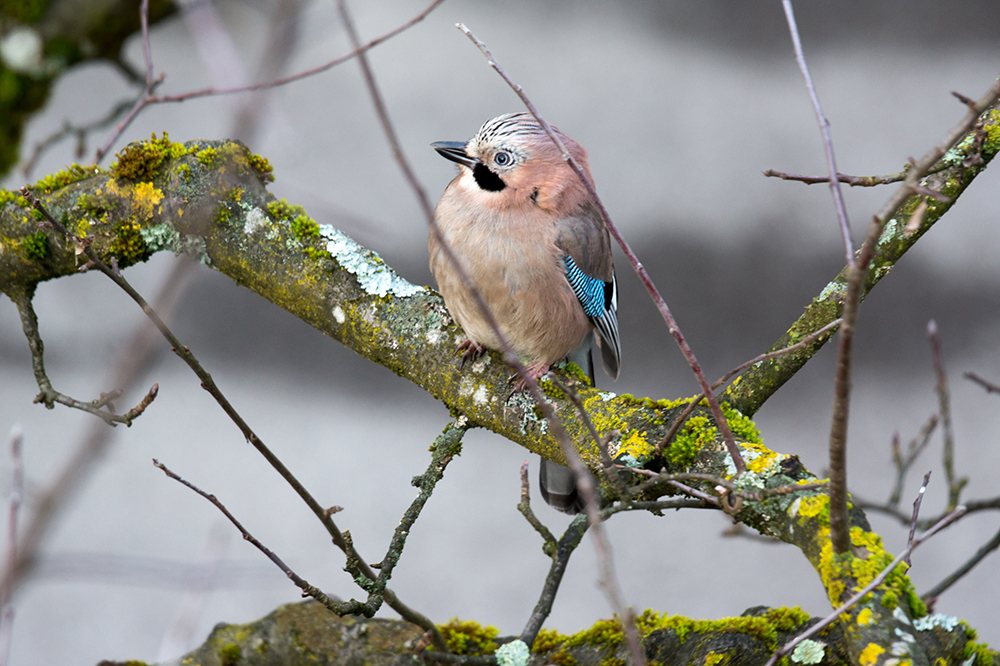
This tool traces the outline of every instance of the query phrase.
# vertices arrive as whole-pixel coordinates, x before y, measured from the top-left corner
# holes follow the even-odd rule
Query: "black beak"
[[[431,146],[443,157],[449,160],[465,166],[471,169],[475,167],[479,162],[475,159],[469,157],[465,151],[465,143],[461,142],[447,141],[433,142]]]

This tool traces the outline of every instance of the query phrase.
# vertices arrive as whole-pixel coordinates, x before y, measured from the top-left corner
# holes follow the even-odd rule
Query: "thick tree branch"
[[[861,298],[865,298],[872,288],[891,271],[897,261],[947,212],[962,193],[985,168],[1000,149],[1000,142],[984,140],[1000,131],[1000,112],[997,101],[1000,96],[1000,81],[971,107],[966,117],[937,145],[908,170],[906,180],[888,200],[878,216],[882,223],[878,244],[862,285]],[[745,415],[751,416],[822,347],[829,337],[825,337],[792,354],[785,355],[754,366],[734,380],[723,397]],[[845,267],[838,276],[826,285],[799,318],[770,349],[775,350],[787,347],[842,316],[847,290],[850,267]],[[907,228],[920,206],[926,206],[916,228]],[[927,189],[944,195],[950,200],[941,201],[927,195]]]

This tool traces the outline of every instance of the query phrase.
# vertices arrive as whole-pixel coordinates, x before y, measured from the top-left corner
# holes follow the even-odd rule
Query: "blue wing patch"
[[[563,259],[567,278],[573,290],[581,304],[587,316],[592,319],[600,317],[606,309],[605,283],[599,279],[588,276],[577,266],[571,256],[565,255]]]
[[[564,255],[563,261],[567,279],[585,312],[595,328],[605,370],[612,378],[617,379],[619,373],[621,354],[617,317],[617,288],[615,278],[608,282],[586,275],[569,255]]]

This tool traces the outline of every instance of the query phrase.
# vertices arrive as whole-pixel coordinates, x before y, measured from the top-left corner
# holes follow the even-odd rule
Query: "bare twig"
[[[972,381],[980,385],[989,393],[1000,393],[1000,386],[985,379],[978,375],[977,373],[971,371],[963,373],[963,377]]]
[[[840,615],[851,608],[873,590],[883,583],[890,573],[909,556],[912,551],[927,540],[965,514],[965,507],[959,506],[945,516],[932,527],[911,543],[903,553],[896,558],[868,584],[824,619],[817,623],[775,652],[764,666],[774,666],[778,659],[790,653],[798,644],[816,634],[839,619]]]
[[[299,576],[285,564],[282,559],[248,532],[238,520],[215,496],[204,491],[176,474],[154,458],[152,463],[169,477],[177,481],[203,497],[216,506],[240,532],[242,536],[259,550],[284,572],[287,577],[298,587],[302,590],[302,595],[314,598],[335,613],[340,614],[343,603],[331,598]]]
[[[857,307],[860,301],[862,277],[866,272],[867,262],[860,269],[855,254],[850,225],[838,178],[829,124],[824,114],[808,69],[790,0],[782,0],[797,62],[803,75],[821,132],[827,161],[830,187],[839,219],[849,276],[848,297],[843,309],[843,322],[840,330],[835,385],[835,399],[829,445],[830,467],[830,530],[834,551],[838,553],[848,552],[850,545],[849,524],[847,512],[846,439],[850,392],[851,351]]]
[[[120,423],[130,426],[133,420],[139,416],[153,399],[144,400],[145,405],[140,410],[138,406],[123,415],[116,414],[108,403],[121,393],[116,389],[93,401],[81,401],[55,390],[44,366],[44,345],[38,330],[37,318],[33,306],[31,296],[23,289],[10,289],[9,296],[18,309],[24,334],[28,342],[32,358],[32,368],[40,391],[33,402],[43,404],[51,410],[56,403],[98,416],[108,425],[115,426]],[[155,398],[155,391],[150,391]]]
[[[140,20],[142,31],[142,42],[144,61],[145,82],[142,92],[123,119],[116,126],[114,132],[104,145],[97,150],[94,162],[99,163],[108,152],[111,147],[121,134],[127,128],[142,109],[147,105],[152,94],[165,78],[165,73],[161,73],[159,77],[154,78],[154,73],[148,26],[148,0],[143,0],[140,4]]]
[[[125,118],[117,125],[113,134],[97,152],[96,161],[101,161],[135,117],[147,106],[160,103],[179,102],[206,96],[216,96],[257,91],[280,86],[315,75],[341,64],[378,45],[411,27],[422,20],[444,0],[434,0],[431,4],[416,16],[400,26],[344,55],[318,66],[282,78],[250,85],[225,88],[212,87],[171,95],[154,95],[155,90],[165,77],[163,73],[150,84],[147,77],[147,86]]]
[[[517,507],[519,511],[542,538],[543,540],[543,552],[550,557],[554,557],[557,551],[558,545],[553,534],[536,516],[530,506],[530,486],[528,472],[528,463],[524,462],[521,467],[520,473],[521,481],[521,494],[520,501]]]
[[[927,487],[932,471],[928,471],[925,475],[921,486],[913,503],[913,511],[907,544],[907,548],[911,549],[917,527],[917,523],[923,498],[926,492]],[[908,555],[904,560],[908,567],[913,566]]]
[[[893,446],[893,462],[896,467],[897,475],[894,488],[887,503],[892,507],[898,507],[902,495],[905,478],[910,468],[928,444],[938,422],[938,415],[932,414],[922,428],[919,435],[910,442],[907,454],[905,459],[899,450],[898,439],[898,432],[894,435]]]
[[[911,166],[907,165],[902,171],[894,174],[870,176],[855,176],[837,172],[837,180],[852,187],[874,187],[879,185],[890,184],[903,181],[906,177]],[[829,176],[811,176],[796,174],[791,174],[771,169],[763,171],[764,177],[774,177],[784,180],[797,181],[809,185],[823,183],[827,183],[831,180]],[[940,164],[927,173],[938,173],[948,167],[944,164]]]
[[[921,596],[922,599],[930,608],[941,594],[942,594],[959,580],[967,574],[976,566],[988,555],[992,552],[1000,548],[1000,531],[998,531],[989,542],[985,544],[967,561],[954,572]]]
[[[874,247],[883,226],[876,221],[870,227],[857,262],[847,266],[848,286],[842,314],[843,321],[839,332],[837,356],[835,371],[834,401],[829,439],[830,499],[830,535],[835,553],[847,553],[850,548],[849,524],[847,498],[847,468],[846,463],[848,419],[850,406],[852,350],[856,321],[867,268],[874,254]]]
[[[840,185],[830,130],[830,126],[822,108],[806,62],[792,6],[791,0],[782,0],[784,10],[791,37],[796,60],[804,79],[822,136],[828,170],[828,179],[839,221],[844,245],[847,264],[852,267],[856,260],[850,224]]]
[[[462,438],[469,427],[467,418],[462,417],[446,427],[444,431],[435,441],[431,449],[432,459],[426,471],[413,479],[413,485],[421,490],[406,511],[396,527],[385,556],[381,561],[377,578],[366,582],[362,587],[370,594],[365,604],[352,601],[351,613],[372,617],[381,607],[385,588],[402,553],[407,537],[438,482],[442,478],[447,465],[461,449]],[[364,574],[349,558],[348,569],[356,581],[364,578]]]
[[[571,556],[582,540],[584,535],[591,523],[585,514],[578,514],[571,522],[557,544],[548,575],[547,575],[538,601],[525,627],[518,638],[524,642],[530,647],[551,611],[560,584]]]
[[[944,442],[943,451],[943,463],[949,491],[948,510],[952,509],[958,504],[961,492],[968,480],[966,477],[956,479],[954,465],[954,438],[952,426],[950,406],[950,392],[943,357],[941,343],[935,320],[930,320],[927,329],[927,333],[931,348],[936,379],[936,390],[939,401],[939,411],[942,425]]]
[[[632,493],[637,495],[650,491],[656,491],[659,486],[681,481],[697,481],[707,483],[715,487],[721,487],[747,501],[759,502],[772,497],[785,495],[794,493],[824,489],[828,487],[828,482],[820,482],[804,484],[796,484],[750,491],[740,488],[737,483],[725,478],[703,473],[678,473],[674,474],[658,473],[648,470],[631,468],[621,465],[615,465],[616,469],[627,470],[637,475],[649,477],[650,479],[632,488]]]
[[[606,226],[621,248],[656,306],[688,363],[708,401],[712,413],[738,473],[746,472],[746,467],[727,421],[690,346],[680,330],[669,308],[641,263],[610,217],[592,183],[558,137],[551,126],[541,115],[521,87],[506,73],[483,43],[462,23],[456,25],[475,44],[487,59],[490,66],[508,83],[559,150],[564,160],[576,174],[599,211]]]
[[[817,340],[840,324],[842,320],[838,318],[806,336],[800,341],[785,348],[762,354],[740,365],[728,372],[713,383],[711,387],[713,391],[718,389],[734,376],[751,366],[762,361],[767,360],[801,349]],[[658,452],[662,452],[663,448],[670,442],[690,415],[704,399],[704,395],[692,400],[678,416],[671,425],[667,432],[655,447]]]

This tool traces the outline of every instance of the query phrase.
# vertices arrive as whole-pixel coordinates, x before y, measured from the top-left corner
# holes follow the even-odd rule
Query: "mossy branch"
[[[463,336],[434,290],[405,282],[376,255],[332,228],[311,222],[300,208],[276,201],[264,186],[271,179],[269,166],[239,143],[221,141],[178,144],[157,138],[128,146],[109,171],[75,168],[33,186],[48,210],[102,259],[125,267],[163,250],[186,253],[247,287],[359,353],[419,385],[476,425],[488,428],[554,461],[564,462],[559,446],[530,399],[510,393],[511,370],[492,352],[462,370],[453,351]],[[619,432],[610,444],[611,455],[620,463],[638,467],[650,465],[732,478],[737,470],[705,410],[691,418],[675,444],[660,454],[654,447],[686,404],[618,396],[581,385],[569,371],[560,380],[574,386],[600,437]],[[733,517],[762,532],[798,546],[817,570],[833,603],[837,603],[872,579],[891,558],[858,510],[851,512],[853,551],[847,558],[834,558],[829,549],[829,513],[826,495],[806,489],[744,504]],[[31,293],[39,281],[77,273],[80,259],[72,240],[47,230],[48,255],[40,259],[28,240],[40,231],[33,211],[15,195],[0,192],[0,292]],[[794,457],[767,450],[749,420],[730,408],[726,411],[750,470],[738,482],[745,491],[816,482]],[[905,618],[919,616],[924,610],[904,573],[897,573],[856,609],[888,632],[900,625],[893,612],[898,608]],[[597,469],[601,460],[572,403],[555,390],[548,397],[590,468]]]
[[[952,207],[959,197],[1000,151],[1000,102],[981,115],[979,122],[944,155],[927,177],[920,182],[920,191],[909,196],[893,210],[878,242],[878,246],[863,283],[862,300],[866,297],[872,288],[892,270],[898,260]],[[738,377],[727,389],[722,398],[750,417],[830,339],[830,335],[822,337],[800,350],[757,364]],[[850,270],[846,266],[810,303],[796,322],[772,345],[771,351],[790,346],[842,316]],[[941,194],[943,198],[931,197],[930,192]]]

